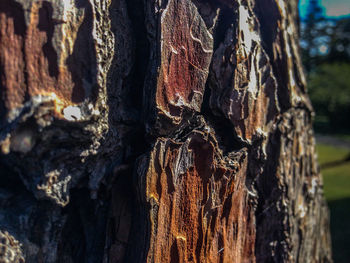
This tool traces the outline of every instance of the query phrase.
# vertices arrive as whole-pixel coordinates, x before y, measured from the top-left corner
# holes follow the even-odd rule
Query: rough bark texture
[[[257,262],[331,262],[328,211],[322,194],[322,182],[315,156],[315,143],[311,124],[312,110],[306,91],[298,47],[297,1],[271,0],[202,1],[198,0],[0,0],[0,174],[0,262]]]

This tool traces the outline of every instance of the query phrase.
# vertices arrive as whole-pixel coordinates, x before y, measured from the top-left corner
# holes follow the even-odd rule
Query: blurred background
[[[308,80],[308,90],[316,113],[314,121],[314,127],[316,135],[318,158],[324,180],[324,190],[331,214],[331,226],[333,254],[335,263],[344,262],[350,262],[350,0],[301,0],[299,1],[302,57]]]

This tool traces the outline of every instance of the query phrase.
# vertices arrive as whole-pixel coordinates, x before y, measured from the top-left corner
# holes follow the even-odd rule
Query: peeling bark
[[[172,0],[165,1],[123,0],[79,0],[63,1],[1,0],[0,5],[0,170],[0,262],[331,262],[328,210],[322,194],[322,180],[317,163],[312,125],[313,110],[308,97],[298,48],[297,1],[273,0],[226,1]]]

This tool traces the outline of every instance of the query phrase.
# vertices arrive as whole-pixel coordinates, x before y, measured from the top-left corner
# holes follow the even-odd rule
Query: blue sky
[[[337,17],[341,16],[348,15],[350,14],[350,1],[348,0],[319,0],[320,5],[324,7],[324,14],[329,17]],[[308,2],[308,0],[300,0],[300,13],[301,17],[304,17],[305,15]]]

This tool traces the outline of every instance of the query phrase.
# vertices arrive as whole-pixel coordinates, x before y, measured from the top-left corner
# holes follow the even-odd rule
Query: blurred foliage
[[[339,19],[329,19],[325,18],[318,0],[309,0],[309,4],[306,17],[301,23],[301,39],[302,57],[308,79],[308,90],[316,113],[315,124],[315,131],[321,133],[330,133],[336,136],[343,135],[348,141],[350,133],[350,17]],[[350,216],[349,204],[350,200],[350,150],[318,143],[317,147],[318,157],[324,180],[324,190],[329,206],[331,214],[331,224],[332,244],[334,263],[350,262],[350,252],[349,248],[350,238],[350,230],[349,226]]]
[[[317,132],[330,133],[350,133],[350,122],[348,121],[350,114],[350,17],[339,19],[328,19],[323,16],[322,8],[319,4],[319,0],[310,0],[307,11],[306,18],[302,21],[301,30],[301,41],[302,57],[308,78],[308,84],[310,96],[316,113],[315,128]]]
[[[318,49],[320,37],[325,35],[327,30],[324,25],[325,18],[322,14],[322,7],[318,4],[318,0],[310,0],[307,9],[307,13],[306,17],[303,22],[302,27],[301,35],[302,43],[302,56],[304,65],[307,72],[311,71],[312,68],[317,64],[318,56]]]
[[[310,97],[317,114],[319,116],[316,120],[322,123],[322,116],[326,124],[330,124],[330,131],[336,131],[341,132],[345,129],[350,129],[350,124],[349,120],[350,112],[350,63],[334,63],[328,64],[320,64],[314,71],[309,74],[309,80],[308,84]]]
[[[345,62],[350,63],[350,18],[347,18],[343,19],[337,20],[334,26],[329,30],[330,32],[329,39],[330,37],[329,48],[329,53],[327,54],[326,59],[330,62],[335,62],[333,61],[341,62]]]

